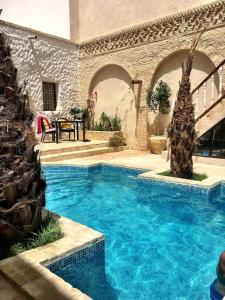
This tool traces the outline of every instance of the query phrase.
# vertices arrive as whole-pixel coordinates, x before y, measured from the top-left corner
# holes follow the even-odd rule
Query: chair
[[[71,139],[71,133],[73,133],[74,137],[74,141],[75,139],[75,124],[69,123],[69,121],[65,118],[61,118],[60,121],[64,121],[64,123],[61,123],[59,128],[60,132],[60,134],[61,136],[63,132],[68,132],[69,134],[69,142]],[[68,121],[68,123],[65,122]]]
[[[46,117],[42,117],[41,120],[41,128],[42,130],[41,141],[44,142],[46,134],[52,134],[52,141],[55,141],[56,135],[56,128],[52,127],[52,126],[49,122],[49,121]]]

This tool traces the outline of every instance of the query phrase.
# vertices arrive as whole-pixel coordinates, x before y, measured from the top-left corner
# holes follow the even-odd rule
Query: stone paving
[[[130,150],[126,150],[121,152],[98,155],[90,157],[75,159],[66,160],[58,162],[59,164],[74,165],[87,165],[97,163],[108,163],[113,164],[130,167],[141,168],[156,171],[169,170],[169,162],[164,158],[159,155],[156,155],[145,152],[139,151]],[[197,157],[193,157],[194,167],[194,171],[200,173],[205,173],[208,177],[217,176],[225,178],[225,159],[214,159]],[[56,164],[55,162],[51,164]]]
[[[0,300],[23,300],[30,299],[25,296],[17,289],[6,280],[0,275]]]

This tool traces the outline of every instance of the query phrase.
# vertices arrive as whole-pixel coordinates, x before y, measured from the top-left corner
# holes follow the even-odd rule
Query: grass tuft
[[[193,173],[193,175],[191,179],[192,180],[201,181],[208,178],[208,176],[206,174],[202,173],[203,174],[199,173]],[[174,177],[171,173],[170,169],[165,171],[157,174],[160,175]]]
[[[39,231],[35,236],[35,237],[30,239],[23,242],[17,243],[11,246],[9,250],[9,256],[14,256],[22,252],[38,247],[42,246],[55,241],[63,237],[63,233],[60,226],[58,219],[54,218],[53,217],[49,215],[43,222]]]

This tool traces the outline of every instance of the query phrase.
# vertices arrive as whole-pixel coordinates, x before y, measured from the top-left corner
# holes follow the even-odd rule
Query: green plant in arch
[[[94,130],[101,131],[120,131],[121,129],[121,122],[120,118],[116,115],[113,117],[106,115],[103,111],[100,117],[99,122],[96,122]]]
[[[156,90],[152,90],[150,86],[146,91],[146,102],[150,111],[157,115],[158,122],[157,127],[157,132],[159,136],[159,131],[160,115],[164,115],[169,113],[171,105],[169,99],[171,95],[171,90],[167,83],[166,83],[161,80],[160,80],[157,85],[155,89]]]

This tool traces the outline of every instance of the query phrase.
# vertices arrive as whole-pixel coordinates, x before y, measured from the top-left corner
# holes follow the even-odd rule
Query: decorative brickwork
[[[205,27],[214,27],[223,25],[225,21],[225,1],[219,1],[212,4],[207,5],[194,9],[189,10],[175,15],[163,18],[126,29],[91,40],[80,44],[81,57],[93,56],[123,48],[133,47],[139,45],[166,39],[171,36],[190,33],[194,31],[205,29]]]

